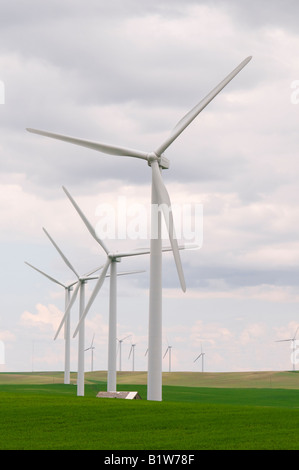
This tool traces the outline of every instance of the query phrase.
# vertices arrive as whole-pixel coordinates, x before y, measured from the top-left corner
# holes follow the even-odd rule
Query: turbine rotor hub
[[[159,156],[154,152],[152,152],[148,154],[148,158],[147,159],[149,167],[153,161],[157,161],[159,165],[162,169],[168,169],[169,167],[170,162],[169,161],[163,154],[160,156]]]
[[[117,262],[121,262],[121,256],[120,258],[118,253],[109,253],[109,255],[108,255],[111,261]]]

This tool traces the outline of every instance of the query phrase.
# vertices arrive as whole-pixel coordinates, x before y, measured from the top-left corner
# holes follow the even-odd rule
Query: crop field
[[[76,397],[75,374],[72,375],[72,384],[64,386],[62,373],[50,373],[0,374],[0,450],[8,449],[57,450],[61,449],[136,450],[194,450],[299,449],[298,429],[299,425],[299,374],[292,372],[270,372],[234,374],[163,373],[163,402],[151,402],[146,400],[146,374],[141,372],[130,373],[124,372],[118,374],[118,389],[136,391],[140,394],[142,400],[129,400],[96,398],[97,392],[106,388],[106,374],[102,372],[86,373],[85,397]]]

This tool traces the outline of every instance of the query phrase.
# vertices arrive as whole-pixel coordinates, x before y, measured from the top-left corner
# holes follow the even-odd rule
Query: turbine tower
[[[250,56],[243,61],[201,101],[179,121],[165,141],[152,152],[141,151],[64,135],[36,129],[26,128],[30,132],[92,149],[107,154],[121,156],[128,156],[146,161],[151,169],[152,182],[151,209],[150,281],[149,298],[149,324],[148,337],[149,341],[148,366],[148,379],[147,396],[148,400],[162,401],[162,254],[161,231],[161,213],[156,211],[157,205],[162,207],[165,220],[167,226],[176,266],[182,290],[186,291],[186,287],[177,242],[174,232],[174,227],[170,199],[161,175],[161,169],[169,169],[169,161],[163,154],[184,130],[230,81],[248,64],[252,57]]]

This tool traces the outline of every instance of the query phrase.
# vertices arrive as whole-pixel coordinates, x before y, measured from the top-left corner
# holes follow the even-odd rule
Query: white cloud
[[[41,304],[36,304],[36,313],[32,313],[28,311],[23,312],[20,319],[21,324],[29,328],[31,327],[36,328],[42,331],[47,331],[50,327],[53,331],[57,330],[63,316],[63,314],[55,305],[51,305],[46,306]]]
[[[8,330],[4,330],[0,329],[0,340],[4,342],[4,343],[9,342],[14,342],[16,340],[16,336],[13,332]]]
[[[250,343],[256,342],[257,340],[262,339],[265,335],[266,327],[264,324],[260,323],[253,323],[255,324],[250,324],[246,326],[243,330],[240,335],[239,340],[242,345],[247,345]]]

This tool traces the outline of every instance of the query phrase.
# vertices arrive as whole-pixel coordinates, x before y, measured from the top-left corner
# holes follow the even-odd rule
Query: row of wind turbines
[[[121,347],[123,342],[132,335],[128,335],[121,339],[117,339],[119,348],[118,352],[119,356],[119,371],[122,371],[122,351]],[[85,352],[91,350],[91,373],[94,369],[94,352],[95,348],[94,343],[94,338],[95,334],[94,333],[91,343],[89,347],[84,350]],[[136,343],[132,343],[129,351],[128,360],[132,357],[132,371],[135,371],[135,353]],[[163,356],[163,360],[168,354],[169,363],[169,367],[168,371],[171,372],[172,370],[172,365],[171,358],[172,348],[169,344]],[[197,362],[197,360],[201,358],[202,372],[204,372],[204,358],[205,354],[203,351],[201,345],[201,353],[197,356],[193,362]],[[148,350],[147,348],[145,355],[147,355]]]
[[[181,289],[185,292],[186,286],[177,239],[175,233],[170,197],[162,179],[162,170],[168,169],[170,162],[163,154],[177,138],[198,115],[220,92],[248,63],[252,59],[251,55],[244,60],[203,99],[182,118],[173,129],[167,139],[153,151],[149,152],[131,149],[104,143],[91,141],[37,129],[27,128],[29,132],[81,146],[114,156],[131,157],[144,160],[151,169],[151,231],[150,249],[146,251],[137,251],[125,253],[110,252],[105,244],[97,235],[93,227],[65,188],[64,190],[92,236],[99,244],[106,254],[106,261],[97,280],[93,291],[86,305],[84,295],[84,286],[90,279],[89,274],[81,277],[69,266],[76,275],[77,279],[72,296],[67,298],[65,312],[59,328],[57,335],[64,324],[67,343],[69,315],[77,295],[80,289],[80,308],[79,321],[73,336],[79,335],[78,346],[78,380],[77,385],[78,395],[84,395],[84,321],[95,299],[99,293],[109,270],[110,276],[109,335],[108,344],[108,390],[116,390],[115,352],[116,336],[116,304],[117,292],[116,288],[117,264],[122,258],[150,253],[149,317],[148,322],[148,363],[147,400],[162,401],[162,261],[161,212],[153,209],[157,206],[162,209],[167,228]]]
[[[294,335],[290,338],[279,340],[274,341],[277,342],[291,342],[292,354],[293,371],[297,370],[296,369],[296,352],[297,348],[296,345],[297,339],[296,337],[299,329],[299,325],[295,331]],[[168,345],[163,356],[163,360],[168,354],[168,371],[171,372],[172,370],[172,348],[174,347],[168,344]],[[136,343],[131,343],[131,347],[129,352],[128,359],[132,356],[132,371],[135,371],[135,351]],[[122,355],[121,346],[122,342],[132,335],[128,335],[121,339],[117,339],[119,346],[119,371],[123,370],[122,369],[122,364],[121,353]],[[204,357],[206,353],[203,351],[202,344],[201,346],[201,353],[195,358],[193,362],[196,363],[201,357],[201,371],[204,372]],[[94,341],[94,334],[93,336],[90,347],[84,350],[87,351],[91,350],[91,371],[93,371],[93,352],[95,348],[93,345]],[[148,352],[148,348],[145,353],[145,357]]]

